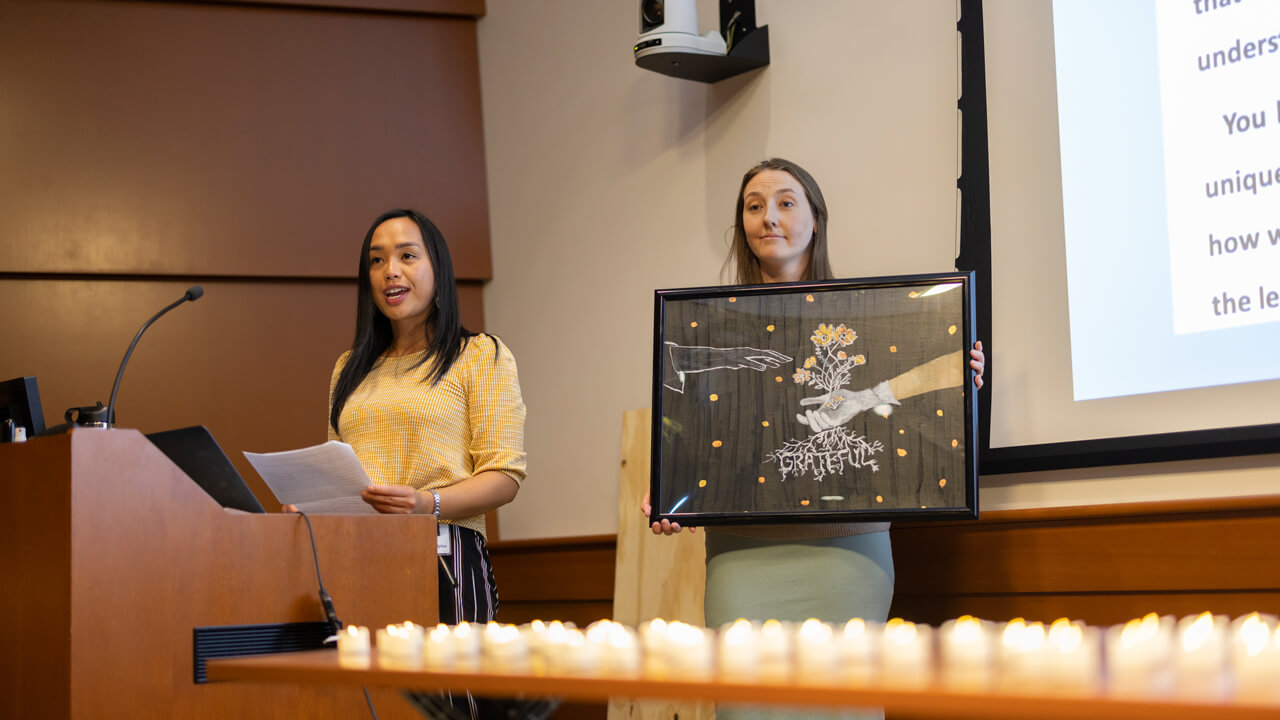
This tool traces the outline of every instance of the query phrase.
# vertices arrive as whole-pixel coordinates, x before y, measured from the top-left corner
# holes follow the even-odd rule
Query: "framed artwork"
[[[768,285],[664,290],[656,291],[651,476],[652,521],[666,519],[688,525],[826,522],[977,517],[977,405],[968,352],[974,343],[972,273],[951,273]]]

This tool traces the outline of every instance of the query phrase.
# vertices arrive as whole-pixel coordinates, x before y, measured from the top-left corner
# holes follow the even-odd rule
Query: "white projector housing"
[[[723,37],[717,31],[710,31],[701,36],[685,32],[657,31],[641,35],[635,46],[634,53],[637,60],[653,55],[675,53],[715,56],[723,56],[727,54],[727,48]]]
[[[633,49],[636,66],[643,69],[682,79],[709,83],[769,65],[767,27],[755,28],[754,23],[754,0],[738,0],[735,12],[726,21],[724,5],[720,8],[722,29],[698,35],[696,0],[639,0],[639,35]],[[731,53],[726,42],[725,28],[738,29]]]

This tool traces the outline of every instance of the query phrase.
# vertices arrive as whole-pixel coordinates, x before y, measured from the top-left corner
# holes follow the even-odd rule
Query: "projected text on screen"
[[[1280,320],[1280,90],[1275,80],[1280,74],[1280,7],[1276,2],[1249,1],[1156,3],[1172,287],[1175,333],[1189,333]]]
[[[1266,0],[1130,1],[1071,0],[1052,4],[1071,351],[1072,396],[1077,401],[1270,380],[1280,373],[1280,194],[1280,46],[1280,3]]]

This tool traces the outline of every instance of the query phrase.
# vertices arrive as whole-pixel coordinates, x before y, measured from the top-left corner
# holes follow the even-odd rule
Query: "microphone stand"
[[[93,427],[108,428],[115,425],[114,406],[125,367],[140,338],[147,328],[163,315],[182,303],[199,299],[203,294],[202,286],[191,286],[181,298],[165,307],[144,323],[134,338],[123,358],[114,381],[109,403],[105,408],[99,400],[94,406],[74,407],[67,410],[65,414],[65,423],[47,428],[39,436],[59,435],[74,427]]]
[[[105,414],[106,427],[115,426],[115,414],[114,409],[119,386],[127,363],[139,340],[145,331],[159,318],[182,303],[199,299],[203,294],[202,286],[193,286],[187,290],[183,297],[165,307],[144,323],[133,339],[123,358],[115,379]]]

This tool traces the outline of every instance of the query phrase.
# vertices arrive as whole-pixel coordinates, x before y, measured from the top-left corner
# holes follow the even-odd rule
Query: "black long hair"
[[[397,209],[384,213],[375,220],[366,234],[360,251],[355,336],[347,362],[340,373],[332,395],[330,422],[336,432],[338,420],[347,400],[393,341],[391,322],[375,306],[369,272],[370,268],[369,251],[374,232],[383,222],[400,217],[410,218],[420,229],[434,274],[434,300],[425,324],[427,352],[415,367],[430,359],[431,363],[425,380],[434,385],[453,365],[469,340],[478,334],[462,326],[455,275],[447,245],[441,232],[427,217],[413,210]]]

